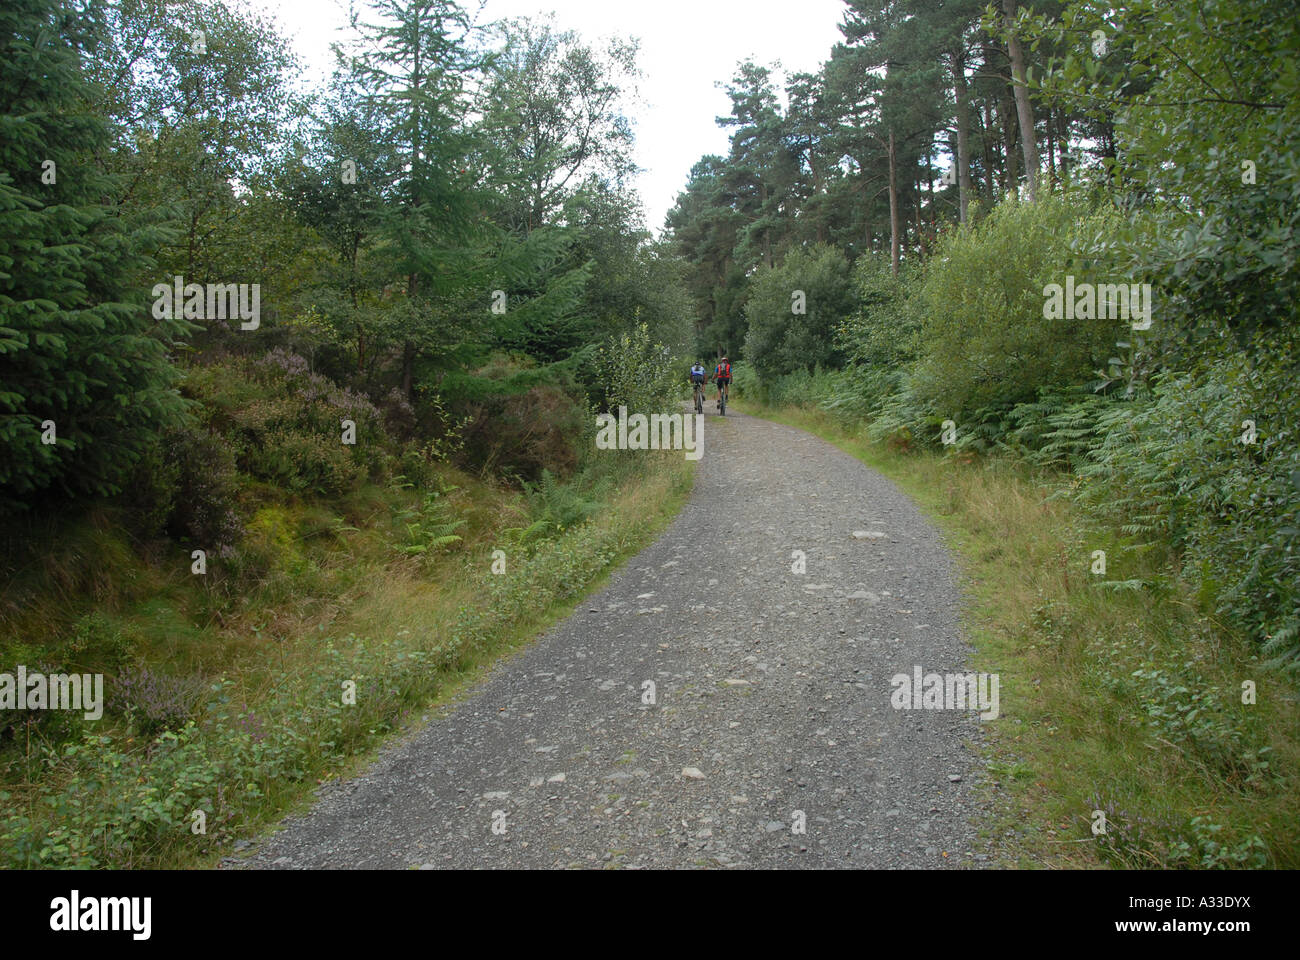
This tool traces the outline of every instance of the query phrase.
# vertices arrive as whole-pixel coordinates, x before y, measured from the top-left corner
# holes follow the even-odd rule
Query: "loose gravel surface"
[[[693,495],[669,529],[563,621],[518,655],[498,665],[464,701],[387,750],[363,776],[322,786],[317,804],[226,868],[735,868],[936,868],[977,865],[976,834],[979,720],[971,711],[894,709],[890,679],[896,674],[965,672],[968,652],[957,627],[956,569],[937,532],[891,483],[845,453],[808,433],[754,418],[708,416]]]

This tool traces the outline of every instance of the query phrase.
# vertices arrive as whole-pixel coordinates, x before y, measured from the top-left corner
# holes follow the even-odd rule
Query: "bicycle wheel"
[[[724,390],[721,394],[719,404],[720,413],[724,418],[726,411],[727,395],[728,391]]]

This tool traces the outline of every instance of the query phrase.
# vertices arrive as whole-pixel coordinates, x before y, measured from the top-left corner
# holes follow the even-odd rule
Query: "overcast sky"
[[[638,183],[649,228],[658,231],[668,210],[684,186],[691,167],[703,154],[727,152],[727,132],[716,125],[715,118],[730,112],[726,93],[714,84],[731,79],[737,62],[749,57],[767,65],[779,60],[785,72],[811,71],[828,58],[833,44],[843,39],[837,28],[845,8],[841,0],[542,0],[486,0],[479,22],[553,12],[559,28],[574,29],[590,40],[614,34],[639,38],[642,105],[633,117],[637,138],[636,161],[643,170]],[[294,42],[307,69],[329,74],[328,47],[345,21],[342,0],[255,0],[255,5],[272,11]],[[471,12],[478,0],[464,0]]]

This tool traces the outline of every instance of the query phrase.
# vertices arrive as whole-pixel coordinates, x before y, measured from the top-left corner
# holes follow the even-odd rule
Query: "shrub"
[[[205,694],[206,684],[201,677],[175,677],[157,673],[144,666],[133,666],[123,670],[110,682],[106,695],[106,708],[126,718],[140,735],[152,736],[162,731],[180,728],[193,717]]]
[[[1181,554],[1183,574],[1199,587],[1202,599],[1260,640],[1264,653],[1289,672],[1300,673],[1300,449],[1295,440],[1300,401],[1289,387],[1295,379],[1294,345],[1279,339],[1260,340],[1253,359],[1224,345],[1221,354],[1195,373],[1170,373],[1159,378],[1148,401],[1121,405],[1098,421],[1099,442],[1080,471],[1086,481],[1079,496],[1121,524],[1140,543],[1168,542]],[[1255,422],[1257,433],[1254,444],[1244,442],[1246,419]]]
[[[920,309],[919,296],[923,275],[918,267],[910,262],[902,267],[898,277],[893,276],[888,259],[873,255],[864,255],[855,266],[852,274],[858,307],[835,328],[836,341],[842,351],[853,361],[866,367],[885,367],[913,361],[921,351],[920,335],[923,316]]]
[[[852,309],[853,294],[848,261],[840,250],[828,245],[819,245],[809,250],[794,250],[774,269],[762,271],[753,279],[745,309],[748,325],[744,349],[744,358],[766,377],[838,363],[842,358],[835,341],[835,331]],[[803,293],[802,304],[795,303],[795,293]],[[803,312],[794,311],[800,304]]]
[[[463,459],[485,471],[492,470],[528,481],[535,480],[548,470],[564,476],[571,475],[577,467],[579,456],[578,446],[585,434],[584,408],[566,391],[555,385],[539,384],[519,393],[490,395],[467,407],[469,413],[463,429]]]
[[[205,425],[232,447],[238,467],[253,476],[293,491],[330,496],[350,491],[383,472],[390,444],[380,412],[367,398],[310,371],[305,359],[278,347],[257,361],[242,365],[231,362],[191,371],[186,387],[202,401]],[[343,420],[355,423],[355,444],[342,443]]]
[[[65,665],[59,669],[95,672],[120,670],[128,661],[133,651],[133,642],[123,632],[117,623],[101,612],[92,612],[80,618],[74,625],[67,640],[59,650],[59,659]]]
[[[1044,287],[1051,282],[1064,285],[1067,274],[1075,274],[1077,282],[1119,282],[1100,265],[1090,266],[1075,257],[1070,238],[1089,236],[1111,217],[1071,195],[1045,194],[1035,204],[1011,202],[999,204],[979,225],[962,227],[948,235],[937,255],[929,262],[920,294],[925,316],[921,331],[921,357],[915,369],[915,386],[919,397],[958,421],[977,409],[1033,400],[1040,389],[1082,383],[1110,356],[1124,329],[1118,321],[1044,319]]]
[[[238,490],[235,457],[230,445],[221,438],[197,429],[181,429],[165,435],[163,464],[174,486],[166,523],[167,532],[175,538],[205,545],[207,549],[219,551],[237,544],[242,535],[242,526],[234,506]]]
[[[745,315],[749,322],[749,332],[745,334],[745,360],[766,377],[840,363],[842,356],[836,346],[835,331],[853,308],[853,285],[850,279],[848,259],[835,246],[819,245],[806,251],[794,249],[777,268],[759,273],[750,286],[749,300],[745,304]],[[796,303],[796,294],[803,294],[802,303]]]
[[[665,412],[685,395],[687,367],[666,346],[652,340],[647,324],[641,323],[620,336],[611,338],[597,350],[593,362],[599,382],[604,385],[606,410],[616,411],[621,406],[626,406],[630,412],[646,413]]]

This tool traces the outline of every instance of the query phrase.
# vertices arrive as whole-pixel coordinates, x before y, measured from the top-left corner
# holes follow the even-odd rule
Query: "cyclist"
[[[700,394],[703,390],[708,378],[707,372],[701,360],[697,360],[690,370],[690,379],[695,394]],[[699,410],[700,404],[697,400],[696,406]]]
[[[727,357],[723,356],[719,361],[715,369],[713,378],[718,387],[718,401],[720,409],[724,390],[729,395],[727,388],[730,382],[732,373],[731,369],[731,365]]]

